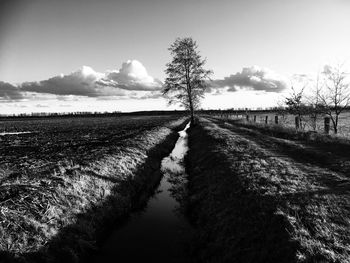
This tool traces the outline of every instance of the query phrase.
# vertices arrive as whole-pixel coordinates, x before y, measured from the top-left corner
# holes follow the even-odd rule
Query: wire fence
[[[314,131],[320,133],[330,134],[334,134],[334,130],[332,122],[329,116],[323,114],[319,114],[316,119],[310,116],[302,116],[301,120],[296,116],[291,114],[275,112],[270,112],[232,113],[212,113],[208,115],[215,116],[223,119],[232,120],[239,120],[246,123],[255,123],[261,125],[278,125],[284,127],[292,128],[296,130],[303,131]],[[339,115],[338,132],[338,136],[350,137],[350,110]]]

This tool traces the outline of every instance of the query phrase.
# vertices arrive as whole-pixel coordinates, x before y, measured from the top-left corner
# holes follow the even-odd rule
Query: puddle
[[[185,185],[187,180],[183,163],[188,148],[187,143],[187,135],[186,131],[189,127],[191,123],[188,123],[185,129],[179,132],[179,137],[173,150],[170,155],[162,160],[161,169],[163,176],[155,195],[149,201],[144,211],[132,215],[130,221],[120,228],[116,230],[100,249],[99,253],[93,262],[189,262],[186,250],[189,244],[192,234],[192,229],[181,212],[181,203],[186,190]]]
[[[1,131],[0,136],[11,135],[28,134],[32,133],[34,132],[28,132],[30,131],[26,132],[28,131],[24,132],[2,132]]]

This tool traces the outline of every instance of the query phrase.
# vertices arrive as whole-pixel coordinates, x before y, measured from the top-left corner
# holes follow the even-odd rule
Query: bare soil
[[[88,254],[97,249],[98,243],[110,226],[127,217],[132,210],[144,203],[153,192],[161,177],[159,172],[160,160],[170,152],[177,139],[177,131],[185,126],[185,120],[176,116],[128,117],[115,118],[80,118],[46,119],[19,121],[7,121],[0,123],[8,131],[33,131],[31,134],[6,135],[1,137],[0,164],[0,262],[16,261],[25,262],[78,262]]]

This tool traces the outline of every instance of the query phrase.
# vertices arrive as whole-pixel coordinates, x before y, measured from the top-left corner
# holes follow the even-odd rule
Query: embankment
[[[317,132],[296,131],[295,129],[274,125],[265,125],[257,123],[246,123],[239,120],[230,120],[226,121],[215,118],[207,118],[223,126],[229,127],[235,131],[235,133],[240,134],[244,136],[248,135],[252,138],[260,138],[260,142],[264,141],[265,146],[269,148],[274,145],[276,149],[286,152],[295,159],[300,162],[309,162],[337,172],[341,172],[348,175],[350,174],[350,163],[348,159],[350,150],[350,142],[349,138],[340,137],[316,133]]]
[[[305,130],[296,130],[294,127],[273,124],[269,124],[249,122],[245,120],[239,119],[233,120],[227,119],[225,120],[221,119],[222,121],[226,121],[240,127],[242,127],[258,131],[264,134],[269,136],[273,136],[278,138],[292,140],[299,140],[304,141],[309,143],[322,144],[327,147],[341,147],[343,151],[350,151],[350,142],[349,137],[342,135],[329,134],[325,134],[319,131]],[[216,118],[208,117],[214,119],[220,120],[220,118]]]
[[[297,244],[291,241],[288,231],[291,227],[282,215],[276,213],[276,200],[270,195],[264,195],[249,178],[247,174],[252,173],[253,161],[251,157],[252,152],[245,151],[244,147],[249,147],[249,145],[239,145],[213,123],[201,118],[197,125],[193,126],[189,132],[189,151],[187,159],[187,167],[189,175],[189,181],[188,190],[189,194],[188,215],[198,231],[196,252],[199,256],[201,262],[294,262]]]
[[[178,137],[177,131],[182,130],[186,124],[185,118],[140,134],[135,137],[124,140],[119,145],[111,145],[111,153],[99,159],[87,166],[82,166],[67,162],[59,171],[54,173],[47,181],[39,180],[37,185],[32,183],[30,187],[37,187],[37,191],[29,197],[19,192],[15,195],[22,198],[13,207],[13,211],[2,211],[7,216],[1,219],[8,221],[8,228],[4,228],[0,240],[1,247],[0,262],[86,262],[89,255],[95,251],[106,236],[110,228],[123,223],[132,211],[143,206],[153,193],[161,178],[160,167],[160,160],[171,152]],[[38,207],[45,207],[40,211]]]
[[[208,262],[335,262],[348,263],[350,252],[350,214],[349,191],[350,181],[347,174],[309,158],[309,149],[298,148],[298,155],[285,145],[294,145],[291,141],[284,140],[282,144],[275,138],[245,128],[215,120],[200,119],[199,124],[189,131],[189,151],[187,165],[190,176],[189,181],[190,202],[188,212],[198,229],[199,245],[197,249],[203,261]],[[330,160],[337,163],[337,158],[333,156]]]

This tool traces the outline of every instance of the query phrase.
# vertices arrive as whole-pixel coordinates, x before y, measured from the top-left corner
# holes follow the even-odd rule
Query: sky
[[[0,113],[9,113],[53,111],[123,111],[180,109],[179,105],[168,106],[166,100],[159,95],[165,76],[165,65],[171,58],[168,48],[177,37],[193,37],[197,42],[202,56],[207,58],[206,68],[213,70],[213,90],[206,94],[201,107],[206,108],[273,107],[287,92],[291,77],[295,74],[314,74],[324,65],[335,59],[350,60],[350,0],[217,0],[98,0],[0,0]]]

